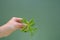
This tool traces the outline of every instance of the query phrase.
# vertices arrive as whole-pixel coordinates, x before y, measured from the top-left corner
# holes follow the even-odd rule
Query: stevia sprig
[[[28,25],[26,25],[26,26],[21,29],[21,31],[26,32],[30,32],[31,34],[32,36],[33,34],[33,32],[38,29],[33,27],[35,24],[33,19],[32,19],[29,21],[24,18],[23,18],[22,22]]]

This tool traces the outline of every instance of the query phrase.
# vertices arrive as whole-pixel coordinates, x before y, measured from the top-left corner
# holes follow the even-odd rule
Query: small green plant
[[[22,28],[21,31],[26,32],[30,32],[31,34],[32,35],[34,34],[32,33],[38,29],[33,27],[35,24],[35,23],[33,19],[29,20],[29,21],[24,18],[23,18],[22,22],[26,24],[28,24]]]

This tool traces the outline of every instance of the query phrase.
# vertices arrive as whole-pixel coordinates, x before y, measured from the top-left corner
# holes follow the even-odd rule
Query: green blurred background
[[[0,0],[0,25],[2,25],[6,23],[7,21],[8,23],[8,19],[9,20],[13,17],[24,17],[28,19],[34,18],[36,24],[35,27],[40,28],[40,31],[39,29],[31,39],[30,35],[28,33],[24,33],[19,30],[16,31],[9,36],[4,38],[0,38],[0,40],[60,40],[60,0]]]

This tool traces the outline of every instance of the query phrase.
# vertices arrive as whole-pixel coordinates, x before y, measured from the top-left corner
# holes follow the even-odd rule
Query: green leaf
[[[27,24],[28,22],[24,17],[22,21],[22,22]]]
[[[24,32],[28,32],[29,30],[29,29],[26,25],[26,30],[25,28]]]
[[[29,30],[32,37],[33,34],[32,27],[29,27]]]
[[[24,27],[20,30],[23,31],[27,28],[25,27]]]
[[[38,29],[33,27],[35,24],[34,20],[32,19],[29,21],[24,18],[23,17],[23,21],[22,22],[28,25],[22,28],[23,33],[24,32],[30,32],[31,34],[32,36],[35,30],[36,31]]]
[[[29,21],[29,25],[32,26],[35,24],[33,19],[32,19]]]

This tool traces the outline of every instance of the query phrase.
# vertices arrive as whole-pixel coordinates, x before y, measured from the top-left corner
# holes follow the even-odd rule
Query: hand
[[[23,19],[21,18],[14,17],[10,19],[5,25],[1,26],[0,31],[0,37],[4,37],[9,35],[13,32],[18,29],[20,29],[24,26],[26,25],[23,23],[22,22]]]
[[[22,18],[13,17],[13,18],[9,20],[6,24],[6,25],[11,27],[14,28],[19,29],[26,25],[27,24],[22,23],[23,18],[22,20]]]

